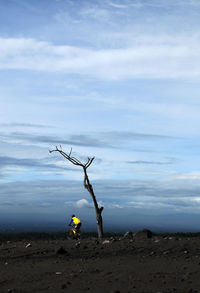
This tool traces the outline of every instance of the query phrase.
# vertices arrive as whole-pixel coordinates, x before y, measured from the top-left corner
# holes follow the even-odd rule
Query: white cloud
[[[98,21],[98,20],[100,21],[104,20],[103,21],[111,19],[110,18],[110,14],[108,10],[107,9],[103,9],[99,7],[97,10],[95,6],[94,8],[89,7],[89,8],[81,10],[79,13],[80,16],[84,18],[88,19],[88,17],[94,19]]]
[[[178,121],[183,123],[186,124],[185,127],[188,126],[190,127],[190,133],[192,132],[191,127],[191,123],[195,122],[194,123],[194,125],[199,122],[199,117],[200,105],[196,104],[192,104],[185,103],[185,105],[183,100],[179,103],[173,102],[173,101],[169,103],[160,101],[156,102],[149,101],[151,102],[139,103],[141,102],[134,103],[130,105],[121,102],[121,108],[125,107],[131,109],[135,111],[137,111],[137,113],[147,113],[151,115],[153,116],[151,117],[158,117],[165,118],[169,119],[169,123],[168,128],[171,122],[172,122],[174,128],[174,121]]]
[[[75,204],[76,207],[81,208],[94,208],[94,204],[93,203],[88,201],[89,200],[83,199],[79,199],[81,200],[78,200]],[[104,206],[105,206],[102,201],[99,201],[97,202],[99,207]]]
[[[200,203],[200,197],[196,197],[191,200],[195,201],[196,203]]]
[[[164,0],[154,0],[148,1],[144,3],[144,1],[142,0],[133,1],[137,4],[134,5],[139,8],[142,7],[148,6],[155,7],[173,7],[175,6],[180,7],[184,7],[191,6],[198,7],[200,4],[198,0],[175,0],[177,1],[171,0],[166,1]],[[131,1],[130,4],[131,6]]]
[[[193,180],[195,180],[199,181],[200,184],[200,172],[196,171],[192,171],[194,172],[180,174],[172,178],[174,179],[171,180],[184,180],[185,182]]]
[[[76,202],[76,206],[79,208],[86,208],[84,207],[89,208],[93,207],[93,204],[88,201],[89,200],[83,199],[81,199]]]
[[[0,69],[34,70],[39,71],[81,74],[100,78],[117,80],[127,78],[149,78],[196,79],[200,79],[200,56],[199,49],[200,43],[197,36],[183,37],[170,37],[162,38],[150,36],[137,38],[136,36],[135,42],[131,47],[127,47],[115,49],[99,49],[83,48],[63,45],[65,46],[54,45],[50,43],[38,41],[33,39],[17,38],[0,38]]]
[[[115,8],[122,9],[128,8],[128,6],[120,3],[120,4],[112,2],[109,2],[108,4],[113,7]]]
[[[108,207],[110,208],[121,209],[124,207],[122,205],[116,204],[112,204]]]

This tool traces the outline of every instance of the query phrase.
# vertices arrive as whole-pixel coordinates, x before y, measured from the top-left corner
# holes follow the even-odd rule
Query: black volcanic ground
[[[167,293],[171,292],[188,293],[200,292],[200,235],[154,235],[149,239],[147,233],[136,234],[128,235],[126,239],[122,236],[108,237],[99,242],[97,238],[89,236],[78,241],[68,239],[64,236],[56,235],[52,236],[26,234],[21,237],[8,237],[0,235],[0,293],[14,292],[23,293],[32,293],[47,292],[51,293],[72,292],[96,292],[111,293],[124,292]]]

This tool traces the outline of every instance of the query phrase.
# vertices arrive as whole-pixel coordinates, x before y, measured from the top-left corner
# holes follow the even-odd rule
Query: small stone
[[[110,242],[115,242],[116,240],[116,238],[114,237],[110,237],[109,241],[110,239]]]
[[[55,252],[58,254],[66,254],[67,252],[62,246]]]
[[[184,265],[183,270],[186,270],[188,268],[185,266]]]
[[[111,242],[109,240],[105,240],[101,243],[104,244],[109,244]]]
[[[66,284],[62,284],[61,287],[61,289],[64,289],[68,286]]]
[[[151,238],[152,236],[152,232],[151,231],[147,229],[143,229],[143,230],[137,232],[135,235],[136,238],[140,238],[144,239],[147,238]]]
[[[129,231],[125,233],[123,237],[124,238],[129,238],[127,239],[133,238],[133,233]]]

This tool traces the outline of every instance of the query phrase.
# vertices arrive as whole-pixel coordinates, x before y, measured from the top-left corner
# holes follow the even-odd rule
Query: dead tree
[[[51,153],[54,152],[58,152],[65,158],[73,164],[82,167],[84,172],[84,187],[87,189],[91,196],[93,200],[95,210],[96,214],[97,225],[98,237],[101,238],[103,237],[103,224],[102,215],[103,207],[101,207],[99,208],[93,189],[92,185],[90,183],[89,178],[87,174],[87,168],[90,166],[94,159],[94,157],[92,158],[88,158],[87,162],[85,164],[81,162],[76,158],[71,156],[72,152],[72,147],[68,155],[66,153],[62,151],[62,147],[60,145],[60,150],[56,145],[56,149],[48,151]]]

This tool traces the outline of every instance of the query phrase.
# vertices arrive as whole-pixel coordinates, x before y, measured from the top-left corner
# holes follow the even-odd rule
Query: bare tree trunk
[[[57,146],[55,150],[48,151],[51,152],[57,151],[69,161],[73,164],[76,165],[80,166],[83,168],[84,174],[84,187],[87,189],[91,196],[93,200],[95,210],[96,214],[97,226],[98,238],[102,238],[103,236],[103,225],[102,212],[104,208],[102,207],[99,208],[98,205],[93,189],[92,185],[90,183],[87,173],[87,168],[90,166],[94,159],[94,157],[92,158],[88,158],[88,159],[87,163],[84,164],[80,162],[77,158],[71,156],[72,150],[73,149],[71,149],[69,154],[66,154],[66,153],[62,151],[62,149],[61,145],[59,150]]]
[[[83,169],[84,171],[84,187],[87,189],[91,196],[92,197],[95,209],[96,215],[97,224],[98,238],[102,238],[103,236],[103,222],[101,212],[102,214],[103,208],[104,207],[99,208],[97,203],[96,198],[94,194],[92,185],[90,183],[85,166]]]

